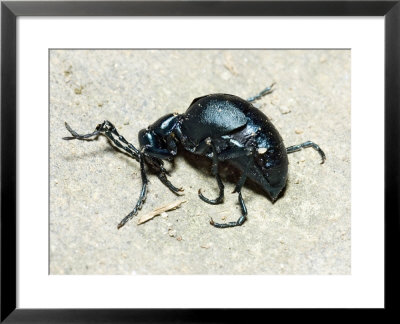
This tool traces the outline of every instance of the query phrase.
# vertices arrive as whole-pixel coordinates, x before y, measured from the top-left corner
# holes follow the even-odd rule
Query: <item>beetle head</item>
[[[178,123],[178,114],[169,114],[162,117],[155,122],[146,129],[141,130],[138,135],[141,152],[154,158],[171,160],[177,153],[177,147],[174,136],[173,132],[176,127]]]
[[[138,135],[141,152],[152,156],[157,158],[164,159],[169,159],[173,156],[175,156],[177,152],[177,148],[173,138],[166,136],[162,136],[149,129],[142,129]]]

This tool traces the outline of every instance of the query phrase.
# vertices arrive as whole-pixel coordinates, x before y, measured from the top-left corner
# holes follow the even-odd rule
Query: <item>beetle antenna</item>
[[[147,189],[148,180],[146,174],[144,166],[144,159],[142,153],[139,158],[141,172],[142,184],[142,188],[140,193],[139,198],[133,210],[126,216],[121,220],[117,227],[117,229],[119,229],[125,225],[129,220],[135,216],[142,207],[145,200],[146,199]]]
[[[93,133],[85,134],[86,135],[81,135],[77,133],[73,130],[72,129],[67,122],[65,122],[65,126],[72,136],[70,137],[63,137],[64,140],[80,139],[81,140],[89,139],[91,137],[98,136],[100,133],[100,131],[96,129]]]
[[[140,164],[140,168],[142,181],[142,188],[137,202],[134,208],[125,218],[121,220],[117,227],[119,229],[125,225],[133,216],[137,215],[138,211],[141,209],[146,198],[148,180],[146,175],[145,166],[144,155],[130,143],[121,135],[118,132],[112,123],[108,121],[105,121],[97,126],[94,132],[88,134],[82,135],[75,132],[65,121],[65,126],[72,136],[70,137],[65,137],[62,139],[68,140],[77,139],[82,140],[86,140],[92,137],[96,137],[99,135],[103,135],[107,137],[112,143],[120,149],[124,151],[130,156],[137,160]]]
[[[139,162],[140,162],[140,158],[142,154],[139,150],[126,140],[123,136],[119,134],[115,127],[110,121],[105,121],[101,124],[97,125],[95,131],[91,133],[83,135],[79,134],[72,129],[66,121],[65,126],[72,136],[70,137],[63,137],[64,140],[73,140],[71,139],[87,140],[91,137],[96,137],[99,135],[103,135],[107,137],[112,143],[120,149],[124,151],[129,155]]]

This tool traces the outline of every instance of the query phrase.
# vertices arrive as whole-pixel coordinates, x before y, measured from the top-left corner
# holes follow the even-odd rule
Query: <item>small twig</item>
[[[164,212],[172,210],[179,208],[182,204],[186,202],[186,200],[181,200],[166,205],[158,208],[147,214],[142,216],[138,221],[138,224],[142,224],[142,223],[146,222],[151,219],[158,215],[162,214]]]

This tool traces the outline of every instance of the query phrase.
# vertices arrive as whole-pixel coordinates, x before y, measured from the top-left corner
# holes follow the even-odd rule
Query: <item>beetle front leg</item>
[[[157,176],[162,183],[174,193],[177,195],[183,195],[181,192],[185,190],[182,187],[178,188],[173,185],[167,178],[166,173],[162,172],[159,172],[157,175]]]
[[[318,145],[313,142],[309,141],[308,141],[301,144],[291,146],[287,148],[286,147],[287,154],[288,154],[299,151],[304,148],[308,148],[311,147],[315,149],[320,155],[322,159],[321,165],[322,164],[323,164],[326,159],[325,153],[322,150]]]
[[[201,193],[201,189],[198,190],[198,194],[200,199],[207,203],[215,205],[218,204],[222,203],[224,199],[224,186],[220,177],[218,173],[218,158],[216,150],[214,145],[210,139],[208,139],[209,145],[212,147],[213,155],[212,169],[212,173],[216,178],[218,184],[219,190],[219,195],[216,199],[212,199],[212,200],[207,198]]]
[[[167,175],[168,173],[166,169],[164,168],[162,158],[161,160],[160,156],[166,159],[171,159],[176,155],[176,151],[173,155],[170,151],[157,149],[152,148],[152,149],[145,147],[143,151],[146,158],[146,162],[157,171],[157,176],[162,183],[173,192],[178,195],[181,195],[181,192],[185,189],[176,187],[168,180]],[[161,156],[161,151],[163,154]]]

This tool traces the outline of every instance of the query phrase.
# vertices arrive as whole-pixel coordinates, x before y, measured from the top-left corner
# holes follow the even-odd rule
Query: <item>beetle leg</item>
[[[286,149],[286,150],[288,154],[299,151],[304,148],[308,148],[311,147],[315,149],[320,155],[322,159],[321,165],[322,164],[323,164],[326,159],[325,153],[322,150],[318,145],[313,142],[309,141],[308,141],[301,144],[291,146],[287,148]]]
[[[242,214],[236,222],[220,223],[215,223],[211,218],[210,224],[218,228],[226,228],[230,227],[241,226],[245,221],[247,217],[247,209],[243,200],[241,192],[239,192],[238,197],[239,203],[241,207],[242,213]]]
[[[157,176],[162,183],[166,186],[173,192],[178,195],[183,195],[179,192],[181,192],[185,190],[182,188],[178,188],[173,185],[167,178],[166,174],[163,172],[161,172],[157,174]]]
[[[249,161],[246,166],[246,167],[239,180],[235,187],[234,191],[232,192],[237,192],[238,194],[238,199],[241,209],[242,214],[236,222],[220,223],[215,223],[211,218],[210,224],[218,228],[225,228],[230,227],[241,226],[245,221],[247,217],[248,212],[243,199],[242,197],[241,190],[247,178],[247,174],[250,166],[253,162],[250,158]]]
[[[133,216],[137,215],[138,211],[141,209],[146,197],[148,180],[145,172],[144,165],[144,160],[141,156],[140,159],[140,164],[142,183],[142,188],[140,193],[139,198],[133,210],[125,217],[121,220],[117,227],[119,229],[127,223]]]
[[[147,164],[154,168],[160,181],[166,186],[173,192],[178,195],[181,195],[180,191],[183,191],[183,188],[178,188],[173,185],[167,178],[168,172],[164,167],[163,165],[163,161],[160,159],[150,155],[145,155],[145,160]]]
[[[218,173],[218,157],[216,149],[211,139],[207,138],[205,142],[207,146],[211,146],[213,155],[212,166],[212,173],[216,178],[218,184],[219,192],[219,196],[215,199],[209,199],[204,196],[201,192],[201,189],[198,190],[198,194],[200,199],[207,203],[215,205],[218,204],[222,203],[224,198],[224,186],[222,181]]]
[[[142,152],[146,155],[159,159],[163,159],[167,160],[168,159],[172,159],[176,154],[176,152],[173,154],[168,150],[167,149],[151,147],[149,146],[145,146],[142,150]]]
[[[247,99],[248,102],[253,102],[263,97],[264,96],[273,92],[273,89],[272,89],[275,84],[275,82],[263,90],[258,94],[254,96]]]

